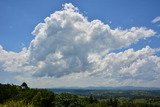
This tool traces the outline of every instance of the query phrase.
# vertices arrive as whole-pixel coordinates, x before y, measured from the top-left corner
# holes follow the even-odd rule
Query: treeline
[[[133,99],[135,100],[129,99],[114,98],[102,99],[97,99],[92,95],[91,95],[88,97],[75,95],[75,94],[64,93],[60,94],[56,94],[50,91],[43,89],[31,89],[27,87],[27,88],[20,86],[13,85],[7,84],[0,84],[0,107],[160,107],[160,101],[159,99],[155,100],[151,99],[149,101],[144,99]]]

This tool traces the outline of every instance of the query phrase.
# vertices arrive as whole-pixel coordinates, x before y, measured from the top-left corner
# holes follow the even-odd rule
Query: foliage
[[[74,94],[67,93],[55,94],[52,92],[45,89],[35,89],[25,88],[25,89],[20,86],[13,85],[7,84],[0,84],[0,107],[160,107],[160,97],[157,97],[155,94],[155,97],[151,96],[152,97],[146,96],[148,97],[136,97],[130,96],[132,97],[125,97],[127,96],[126,94],[119,96],[116,97],[114,93],[114,97],[105,97],[105,93],[102,94],[103,95],[103,97],[99,96],[101,95],[100,93],[98,97],[97,96],[97,94],[96,94],[92,94],[89,96],[82,96]],[[145,94],[142,95],[145,96]]]
[[[31,104],[26,104],[22,101],[16,101],[10,100],[12,101],[9,101],[3,104],[0,104],[0,107],[35,107]]]

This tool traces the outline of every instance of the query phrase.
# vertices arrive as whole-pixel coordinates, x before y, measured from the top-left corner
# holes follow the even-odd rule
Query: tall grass
[[[5,103],[0,105],[0,107],[35,107],[31,104],[27,104],[22,101],[15,101],[11,100],[13,101],[9,101]]]

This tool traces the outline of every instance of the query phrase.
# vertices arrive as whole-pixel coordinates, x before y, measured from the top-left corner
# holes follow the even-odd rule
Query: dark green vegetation
[[[69,93],[54,93],[50,91],[43,89],[31,89],[26,86],[26,83],[21,86],[12,85],[8,84],[0,84],[0,107],[160,107],[160,91],[156,90],[152,91],[136,90],[124,90],[126,91],[120,90],[84,90],[80,89],[78,95]],[[71,90],[75,92],[76,94],[77,90]]]

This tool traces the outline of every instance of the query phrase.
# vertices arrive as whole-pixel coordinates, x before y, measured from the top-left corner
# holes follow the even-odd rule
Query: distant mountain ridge
[[[74,90],[79,89],[80,89],[84,90],[82,89],[87,90],[160,90],[160,88],[158,87],[143,87],[129,86],[124,86],[110,87],[104,87],[102,86],[98,87],[90,86],[88,87],[64,87],[50,88],[48,89],[76,89]]]
[[[69,93],[78,95],[87,96],[93,95],[97,97],[95,98],[107,98],[122,97],[129,98],[127,97],[131,98],[138,97],[136,98],[152,97],[150,96],[154,97],[156,97],[154,96],[159,97],[160,93],[160,88],[154,87],[141,87],[127,86],[124,86],[120,87],[67,87],[55,88],[51,88],[47,90],[60,94],[58,93]]]

